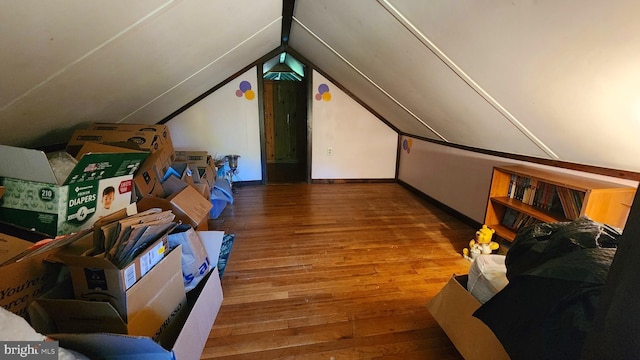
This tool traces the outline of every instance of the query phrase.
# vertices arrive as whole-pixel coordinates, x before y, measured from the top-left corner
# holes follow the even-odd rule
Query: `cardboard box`
[[[138,209],[142,211],[154,208],[160,208],[164,210],[172,210],[177,219],[196,228],[207,219],[212,205],[209,200],[204,198],[199,191],[180,180],[175,177],[169,177],[162,185],[165,193],[171,194],[165,198],[156,197],[148,195],[142,196],[137,203]]]
[[[208,184],[206,183],[197,183],[192,186],[206,199],[210,199],[211,191],[211,190]]]
[[[109,301],[94,301],[71,299],[67,296],[59,297],[59,293],[50,294],[33,302],[29,308],[29,313],[32,325],[38,332],[46,334],[53,332],[79,333],[107,332],[150,337],[156,340],[160,339],[165,329],[173,319],[177,318],[186,305],[186,298],[181,270],[181,247],[172,251],[137,282],[123,293],[123,300],[126,306],[123,314]]]
[[[33,300],[51,288],[55,284],[61,265],[44,261],[56,248],[36,255],[23,258],[18,262],[9,260],[22,253],[33,245],[33,243],[5,234],[0,234],[0,274],[0,306],[18,315],[25,317],[27,313],[26,308]]]
[[[129,289],[147,276],[157,264],[161,262],[169,248],[167,235],[166,233],[147,248],[122,269],[119,268],[110,261],[100,256],[85,256],[86,250],[93,248],[93,232],[83,238],[59,251],[55,257],[69,268],[75,298],[79,300],[109,302],[122,317],[127,322],[128,315],[140,310],[130,303],[131,299]]]
[[[159,136],[160,139],[166,144],[172,144],[171,138],[168,126],[163,124],[127,124],[105,123],[94,123],[87,128],[87,130],[100,130],[119,131],[142,132],[152,132]]]
[[[427,303],[427,307],[429,311],[448,336],[460,353],[466,359],[510,359],[504,348],[489,328],[483,322],[472,315],[481,305],[466,289],[467,275],[458,276],[454,275],[437,295]]]
[[[123,208],[131,204],[133,191],[133,176],[148,154],[144,152],[112,153],[95,153],[85,154],[73,167],[69,167],[70,173],[63,179],[58,179],[45,153],[36,150],[0,145],[0,150],[3,155],[0,159],[0,184],[6,188],[6,193],[0,201],[0,221],[4,222],[52,236],[67,234],[91,227],[95,219]],[[102,195],[110,190],[110,194]]]
[[[198,151],[180,150],[176,149],[175,154],[176,156],[175,161],[181,162],[185,162],[194,164],[198,167],[204,167],[208,166],[208,162],[210,157],[207,151]]]
[[[223,300],[223,294],[217,267],[189,294],[189,298],[184,314],[169,325],[168,333],[173,336],[167,336],[159,343],[148,337],[134,337],[105,333],[81,334],[49,334],[50,337],[60,342],[59,346],[78,351],[91,358],[127,359],[146,360],[197,360],[201,358],[202,352]],[[222,231],[198,232],[211,259],[218,259],[224,234]],[[176,332],[170,331],[176,329]]]
[[[162,181],[164,183],[172,176],[178,178],[188,185],[193,187],[197,190],[207,199],[209,199],[210,191],[211,189],[207,182],[200,177],[200,171],[194,164],[181,162],[174,162],[170,168],[165,174]]]
[[[83,155],[93,153],[122,153],[141,152],[145,152],[133,149],[115,146],[102,144],[98,143],[86,143],[82,145],[79,151],[75,156],[76,159],[79,160],[81,159]]]
[[[163,165],[161,161],[158,153],[153,153],[145,160],[134,177],[134,183],[136,190],[137,198],[147,195],[150,195],[158,197],[166,197],[161,183],[161,173]]]
[[[164,138],[159,134],[154,131],[135,131],[113,130],[101,130],[81,129],[74,132],[67,144],[66,151],[75,156],[85,143],[97,143],[135,149],[153,153],[158,152],[162,153],[161,158],[170,164],[175,158],[173,146],[169,137]]]
[[[200,181],[199,174],[196,167],[191,167],[189,163],[175,161],[177,162],[172,163],[170,167],[162,177],[162,182],[166,181],[170,176],[174,176],[183,181],[187,184],[193,186],[195,183]]]
[[[214,185],[217,179],[217,169],[216,171],[215,166],[212,165],[210,166],[202,167],[198,167],[198,171],[200,179],[200,183],[207,183],[209,187],[209,188],[213,188]]]

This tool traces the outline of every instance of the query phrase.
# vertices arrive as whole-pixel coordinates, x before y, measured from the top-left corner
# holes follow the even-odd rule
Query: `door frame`
[[[267,175],[266,135],[265,112],[264,85],[264,80],[262,70],[264,62],[261,62],[256,66],[257,78],[259,117],[259,122],[261,149],[261,165],[262,179],[261,183],[265,186],[268,182]],[[305,121],[306,127],[306,156],[305,183],[311,183],[311,161],[312,157],[311,150],[311,133],[312,129],[311,124],[311,107],[312,79],[310,79],[311,73],[306,73],[305,77],[306,115]],[[310,68],[307,63],[305,65],[306,69]]]

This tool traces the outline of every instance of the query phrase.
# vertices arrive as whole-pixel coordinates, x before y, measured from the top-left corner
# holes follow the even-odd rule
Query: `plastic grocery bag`
[[[508,283],[506,276],[505,256],[492,254],[478,255],[474,260],[470,268],[468,278],[467,289],[479,302],[483,304],[493,297],[496,293],[503,289]]]
[[[187,292],[196,287],[203,277],[207,275],[212,268],[211,262],[207,255],[206,250],[199,236],[191,225],[182,224],[178,226],[169,234],[168,239],[170,249],[173,249],[182,244],[182,269],[185,288]]]

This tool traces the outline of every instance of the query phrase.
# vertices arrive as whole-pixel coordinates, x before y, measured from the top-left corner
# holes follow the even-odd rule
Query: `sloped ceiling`
[[[568,0],[554,1],[517,1],[481,0],[464,2],[399,0],[357,1],[329,1],[297,0],[290,44],[351,91],[403,132],[473,147],[599,166],[638,171],[640,167],[640,147],[637,142],[640,119],[640,24],[634,17],[640,10],[639,2],[618,0],[611,2]]]
[[[523,1],[473,0],[465,2],[398,0],[296,0],[288,46],[376,111],[400,132],[465,146],[625,170],[640,171],[640,146],[636,145],[640,127],[640,25],[635,18],[640,11],[640,4],[632,0],[593,0]],[[0,2],[0,76],[0,124],[9,131],[0,132],[0,144],[30,146],[63,143],[73,129],[94,121],[155,123],[281,45],[283,1],[159,0],[63,1],[9,0]]]
[[[64,143],[73,129],[90,122],[156,123],[198,96],[280,45],[282,2],[277,0],[192,1],[152,0],[120,0],[98,1],[70,0],[55,1],[23,0],[0,1],[0,60],[0,122],[7,131],[0,133],[0,144],[27,146]]]

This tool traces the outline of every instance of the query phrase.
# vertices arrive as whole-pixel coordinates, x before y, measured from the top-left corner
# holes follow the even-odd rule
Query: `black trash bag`
[[[501,342],[510,356],[515,359],[579,359],[587,332],[591,329],[600,295],[616,250],[618,238],[621,234],[618,230],[583,217],[571,222],[538,224],[522,229],[517,235],[505,259],[509,284],[473,314],[487,325]]]
[[[517,234],[505,258],[505,264],[507,268],[507,278],[511,280],[516,277],[536,268],[552,259],[561,257],[574,251],[591,248],[617,248],[620,231],[608,225],[593,221],[587,217],[581,217],[571,222],[541,223],[522,228]]]

